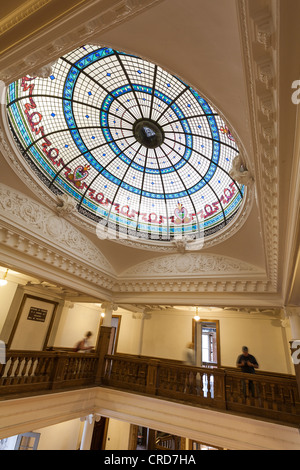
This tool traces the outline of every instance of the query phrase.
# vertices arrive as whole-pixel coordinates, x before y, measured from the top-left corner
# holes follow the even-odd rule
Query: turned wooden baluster
[[[13,383],[13,379],[12,374],[15,364],[15,363],[17,359],[16,357],[12,357],[9,359],[10,363],[10,364],[7,371],[5,382],[5,384],[9,384]]]
[[[19,384],[21,384],[25,383],[25,378],[27,374],[27,370],[29,361],[30,361],[30,357],[28,356],[26,356],[23,361],[23,364],[21,374],[20,374],[21,376],[19,380]]]
[[[0,380],[2,379],[5,372],[6,364],[0,364]]]
[[[18,380],[19,374],[23,360],[22,358],[18,357],[17,360],[17,366],[15,370],[14,371],[14,382],[17,383],[18,383],[19,379]]]
[[[28,383],[33,381],[34,379],[34,370],[36,366],[37,363],[36,358],[32,357],[30,357],[31,363],[27,374],[26,381]]]

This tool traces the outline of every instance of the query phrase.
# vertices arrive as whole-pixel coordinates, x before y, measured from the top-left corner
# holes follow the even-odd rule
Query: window
[[[219,447],[213,446],[207,444],[192,440],[190,440],[189,443],[189,450],[194,450],[192,451],[199,450],[226,450],[224,449]]]
[[[68,194],[76,201],[78,212],[92,225],[97,224],[97,236],[117,240],[128,234],[135,240],[165,245],[184,236],[200,248],[205,236],[213,237],[233,223],[244,204],[247,189],[230,176],[233,160],[240,153],[235,139],[216,109],[185,82],[156,65],[129,54],[104,47],[84,45],[60,58],[53,65],[52,75],[46,79],[27,76],[9,85],[7,96],[7,110],[10,126],[23,164],[27,165],[33,178],[55,194]],[[35,108],[34,112],[28,111],[30,107]]]
[[[195,344],[196,356],[196,361],[197,365],[202,366],[213,366],[218,367],[220,366],[219,327],[219,320],[203,320],[197,321],[193,320],[193,340]]]
[[[40,433],[30,432],[29,432],[18,435],[15,446],[15,450],[37,450],[38,443],[40,438]]]

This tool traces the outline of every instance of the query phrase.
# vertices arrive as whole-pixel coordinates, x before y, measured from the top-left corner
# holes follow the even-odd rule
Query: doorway
[[[90,450],[105,450],[105,443],[106,441],[107,431],[109,419],[105,417],[101,417],[99,421],[95,421],[94,426],[91,444]]]
[[[196,359],[196,365],[203,367],[220,367],[220,352],[219,329],[219,320],[198,320],[200,321],[193,320],[193,340],[195,345]]]
[[[111,355],[115,354],[116,350],[117,350],[117,346],[119,335],[121,320],[121,315],[113,315],[111,321],[111,334],[107,354]],[[101,317],[100,328],[102,324],[103,323],[103,319]]]

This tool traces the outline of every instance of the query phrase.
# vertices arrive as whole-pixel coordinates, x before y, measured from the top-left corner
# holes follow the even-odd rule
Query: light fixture
[[[199,321],[200,320],[200,316],[198,314],[198,305],[196,308],[196,313],[194,317],[194,319],[195,321]]]
[[[7,283],[6,277],[8,272],[8,269],[7,269],[2,279],[0,279],[0,286],[5,286]]]
[[[103,318],[105,317],[105,313],[103,311],[101,314],[102,319]]]

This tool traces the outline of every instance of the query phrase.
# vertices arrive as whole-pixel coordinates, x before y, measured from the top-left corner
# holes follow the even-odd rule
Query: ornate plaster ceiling
[[[192,303],[200,296],[211,302],[211,294],[226,295],[227,301],[233,301],[233,294],[237,293],[238,302],[243,297],[255,302],[278,303],[289,294],[289,281],[294,280],[293,291],[298,299],[297,278],[292,271],[296,264],[299,238],[297,190],[300,186],[297,168],[299,141],[297,126],[297,107],[291,103],[291,85],[298,76],[298,57],[294,44],[298,43],[299,29],[296,24],[298,7],[288,8],[286,1],[230,0],[216,3],[205,0],[167,0],[158,2],[144,2],[154,7],[126,17],[126,5],[130,9],[130,4],[137,6],[139,2],[124,2],[122,21],[116,23],[114,19],[122,17],[115,15],[103,25],[96,13],[94,2],[90,2],[89,15],[83,17],[82,25],[71,21],[63,31],[64,21],[59,21],[56,28],[50,28],[11,49],[11,53],[2,53],[1,60],[3,73],[0,77],[7,83],[25,76],[32,76],[33,72],[80,46],[79,39],[83,37],[86,43],[105,46],[144,58],[188,84],[213,105],[234,136],[238,148],[243,150],[248,166],[255,178],[251,208],[240,212],[247,217],[237,217],[241,223],[230,237],[219,237],[220,243],[210,245],[200,253],[191,254],[186,247],[178,247],[192,260],[191,269],[202,259],[227,260],[238,260],[238,270],[208,279],[202,274],[192,279],[190,270],[184,271],[186,264],[180,265],[182,277],[176,272],[176,283],[168,276],[158,282],[154,279],[137,279],[144,270],[151,273],[152,259],[156,270],[161,264],[161,252],[147,251],[146,244],[139,251],[127,246],[101,240],[88,228],[86,216],[79,220],[77,225],[99,249],[113,266],[119,281],[113,286],[120,300],[145,299],[151,293],[169,302],[175,293],[182,297],[188,291]],[[3,125],[1,150],[4,156],[1,182],[7,184],[39,202],[43,201],[43,193],[30,178],[30,172],[17,162]],[[56,211],[59,206],[61,216],[74,224],[72,204],[64,199],[60,200],[49,191],[47,205]],[[165,266],[178,266],[182,252],[174,259],[175,248]],[[12,230],[13,222],[6,223],[5,249],[12,243],[7,233]],[[135,272],[133,281],[121,276]],[[20,229],[18,243],[22,246]],[[251,266],[257,267],[257,272],[251,271]],[[163,251],[167,258],[170,253]]]

